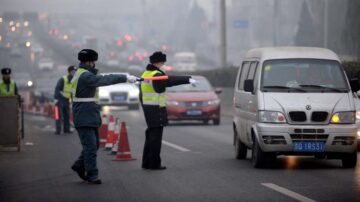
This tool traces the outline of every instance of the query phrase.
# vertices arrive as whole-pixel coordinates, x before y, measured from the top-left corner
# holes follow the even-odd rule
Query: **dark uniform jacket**
[[[150,127],[158,127],[167,125],[168,121],[166,107],[153,106],[149,105],[144,105],[142,104],[146,122],[149,128]],[[166,89],[166,87],[169,87],[184,84],[188,84],[191,77],[192,76],[169,76],[169,80],[165,80],[153,81],[153,87],[156,93],[164,93]],[[156,74],[154,75],[156,76],[163,76],[167,74],[156,67],[151,64],[149,64],[146,68],[147,71],[152,71],[157,70],[161,72]],[[140,89],[140,99],[142,102],[142,97],[141,88]]]
[[[97,87],[110,85],[118,83],[122,83],[127,81],[126,75],[96,75],[98,70],[90,67],[86,64],[80,63],[79,67],[85,69],[89,71],[82,74],[79,79],[76,91],[76,98],[91,98],[95,97],[96,89]],[[101,108],[99,105],[94,102],[74,102],[73,107],[74,123],[75,127],[99,127],[101,124],[101,118],[100,114]]]
[[[69,101],[69,99],[64,97],[61,93],[62,90],[63,92],[64,84],[64,79],[62,76],[58,81],[56,86],[55,89],[54,98],[61,102],[61,101],[65,101],[65,102]],[[71,82],[72,77],[71,75],[67,75],[68,81]]]

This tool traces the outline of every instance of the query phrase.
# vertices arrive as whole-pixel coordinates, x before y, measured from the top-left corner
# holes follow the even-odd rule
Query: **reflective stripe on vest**
[[[166,100],[165,93],[156,93],[156,91],[154,90],[152,81],[145,81],[141,83],[142,101],[144,105],[150,105],[164,107],[166,106]],[[146,71],[142,74],[141,78],[152,77],[156,75],[154,74],[161,73],[161,72],[156,70],[154,71]]]
[[[3,81],[3,79],[0,79],[0,96],[14,96],[15,94],[15,83],[11,78],[9,86],[9,90],[8,92],[7,85],[9,84],[5,84]]]
[[[60,92],[64,97],[68,99],[71,98],[72,94],[72,83],[68,80],[68,76],[66,75],[64,75],[63,78],[64,82],[63,91]]]
[[[94,97],[86,98],[80,98],[76,97],[77,88],[78,84],[78,81],[80,77],[83,73],[88,72],[87,70],[82,68],[78,68],[75,73],[72,80],[71,79],[71,83],[72,87],[71,90],[73,97],[73,102],[97,102],[98,100],[98,89],[96,89],[96,92]]]

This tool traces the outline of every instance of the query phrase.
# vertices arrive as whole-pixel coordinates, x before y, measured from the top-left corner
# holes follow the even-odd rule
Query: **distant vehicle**
[[[197,66],[196,57],[195,53],[191,52],[179,52],[174,55],[174,61],[173,70],[176,71],[195,71]]]
[[[128,83],[120,83],[114,85],[99,87],[99,105],[104,106],[127,106],[130,110],[135,110],[139,109],[139,89],[137,85]],[[128,73],[106,73],[101,75],[116,74],[124,74],[128,75]]]
[[[22,56],[21,49],[17,47],[15,47],[11,49],[10,54],[11,57],[21,57]]]
[[[357,95],[354,99],[355,101],[356,113],[356,117],[357,133],[357,147],[359,152],[360,150],[360,100],[358,96]]]
[[[31,77],[30,73],[26,72],[16,72],[18,73],[14,73],[13,78],[15,81],[18,88],[20,89],[22,88],[33,87],[33,81]]]
[[[145,70],[145,67],[142,67],[138,65],[130,65],[129,67],[128,65],[128,70],[131,71],[136,71],[140,72]]]
[[[357,161],[357,154],[356,143],[358,127],[355,122],[357,118],[353,92],[359,91],[358,80],[348,80],[340,60],[336,54],[330,50],[321,48],[299,47],[276,47],[274,48],[259,48],[248,51],[239,70],[234,89],[234,115],[233,122],[235,155],[237,159],[246,159],[248,148],[252,149],[252,163],[255,168],[264,167],[268,163],[275,160],[278,155],[304,155],[322,159],[341,159],[343,168],[355,168]]]
[[[106,64],[108,65],[106,66],[115,67],[119,67],[120,65],[119,61],[114,59],[110,60],[108,60]]]
[[[203,121],[206,125],[211,119],[214,125],[220,125],[220,100],[217,95],[217,94],[221,93],[221,89],[214,89],[205,77],[199,76],[191,76],[195,79],[200,82],[196,84],[189,84],[176,86],[168,88],[166,93],[167,101],[167,112],[169,121],[194,120]]]
[[[54,69],[54,62],[49,58],[41,58],[38,63],[38,68],[41,70],[50,70]]]

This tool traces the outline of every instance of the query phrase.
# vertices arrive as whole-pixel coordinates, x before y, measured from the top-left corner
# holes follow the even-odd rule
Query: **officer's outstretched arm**
[[[114,84],[127,82],[127,78],[126,75],[111,74],[109,75],[94,75],[90,73],[86,73],[86,77],[84,78],[88,86],[100,87],[101,86],[113,85]]]

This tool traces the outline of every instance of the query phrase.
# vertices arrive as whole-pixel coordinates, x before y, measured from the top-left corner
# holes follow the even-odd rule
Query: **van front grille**
[[[298,141],[321,141],[325,142],[327,140],[328,136],[327,134],[321,134],[323,135],[317,134],[290,134],[291,138],[293,142]]]
[[[315,122],[323,122],[327,120],[328,116],[328,112],[320,111],[316,111],[312,113],[311,120]]]
[[[305,122],[306,120],[306,113],[302,111],[291,111],[293,112],[289,112],[290,119],[295,122]]]

